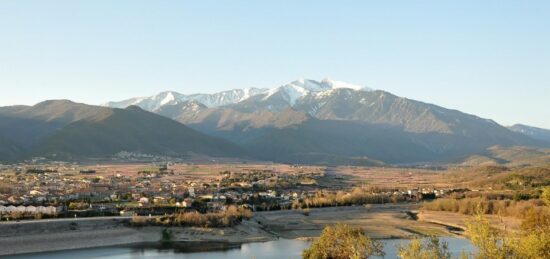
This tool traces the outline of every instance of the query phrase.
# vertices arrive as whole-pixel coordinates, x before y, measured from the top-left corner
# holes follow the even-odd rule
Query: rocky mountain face
[[[60,159],[76,159],[92,157],[97,158],[108,157],[122,151],[149,154],[173,156],[177,157],[193,154],[224,157],[239,157],[246,156],[245,152],[240,148],[226,140],[203,134],[175,121],[156,114],[145,111],[135,105],[124,109],[112,108],[81,104],[63,100],[52,100],[43,102],[33,106],[13,106],[0,108],[0,161],[7,161],[39,156]]]
[[[410,163],[448,161],[481,152],[494,145],[509,146],[546,146],[531,137],[510,130],[492,121],[458,111],[397,96],[387,92],[337,81],[326,79],[321,81],[309,80],[299,80],[268,90],[259,90],[224,103],[201,102],[198,98],[166,102],[158,107],[149,110],[180,122],[206,134],[221,137],[239,145],[260,159],[282,162],[305,163],[377,163],[381,161],[388,163]]]

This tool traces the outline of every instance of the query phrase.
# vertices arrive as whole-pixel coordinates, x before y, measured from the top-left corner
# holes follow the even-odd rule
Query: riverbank
[[[310,209],[308,213],[298,210],[275,211],[256,213],[254,217],[266,230],[283,238],[292,239],[311,239],[319,236],[325,225],[332,224],[339,222],[353,226],[362,228],[366,234],[373,238],[382,239],[405,239],[420,235],[454,236],[456,233],[451,232],[444,226],[430,222],[420,221],[416,220],[411,211],[417,208],[416,204],[404,203],[402,204],[377,204],[362,206],[315,208]]]
[[[170,242],[205,243],[213,242],[230,244],[236,244],[271,241],[279,238],[308,240],[319,236],[325,225],[339,222],[363,228],[370,237],[382,239],[409,238],[420,235],[453,236],[459,234],[448,227],[443,221],[435,222],[434,216],[429,220],[418,220],[411,211],[417,208],[416,204],[383,204],[360,206],[320,208],[309,209],[309,214],[299,210],[256,212],[250,220],[245,220],[239,225],[229,228],[192,228],[170,227]],[[165,227],[129,227],[130,218],[110,217],[112,218],[94,218],[43,220],[20,222],[0,223],[0,255],[16,254],[98,247],[135,244],[151,242],[160,242],[163,238],[162,233]]]
[[[75,220],[68,219],[2,223],[0,223],[0,255],[7,255],[87,248],[160,242],[162,238],[163,227],[132,227],[128,224],[130,219],[124,218],[84,218]],[[240,225],[230,228],[211,229],[201,228],[184,228],[170,227],[172,234],[170,241],[175,242],[215,242],[231,244],[238,244],[250,242],[263,242],[277,239],[273,235],[262,230],[261,226],[253,221],[244,221]]]
[[[458,213],[451,212],[435,211],[430,211],[425,210],[418,212],[417,217],[418,221],[442,225],[445,226],[453,232],[456,231],[462,231],[466,229],[466,222],[474,217],[470,215],[466,215]],[[519,228],[521,224],[521,220],[517,218],[511,217],[505,217],[494,215],[484,215],[492,224],[495,227],[502,230],[515,230]]]

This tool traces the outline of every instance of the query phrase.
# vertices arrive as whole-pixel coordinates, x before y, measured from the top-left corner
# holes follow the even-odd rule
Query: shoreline
[[[310,241],[318,237],[325,225],[340,222],[363,228],[368,235],[376,239],[408,239],[416,236],[431,235],[460,237],[460,233],[449,231],[448,226],[453,226],[452,221],[445,224],[412,219],[408,213],[415,207],[409,204],[380,204],[376,205],[318,208],[312,208],[308,216],[302,214],[301,210],[295,210],[256,212],[250,220],[245,220],[237,226],[225,228],[168,227],[173,233],[170,243],[179,243],[183,246],[196,243],[207,244],[215,243],[230,246],[237,246],[247,243],[264,242],[282,239],[294,239]],[[66,219],[0,223],[0,256],[28,254],[66,250],[121,246],[130,246],[144,244],[162,245],[162,230],[168,228],[158,226],[132,227],[128,225],[130,219],[112,217],[108,218],[80,218],[76,220]]]
[[[126,245],[137,245],[147,243],[152,244],[156,243],[161,244],[162,238],[162,230],[167,228],[156,226],[136,227],[128,226],[129,219],[103,218],[81,218],[75,221],[70,219],[0,223],[0,256],[14,255],[69,250]],[[274,240],[278,238],[268,233],[252,221],[244,221],[235,227],[214,229],[187,227],[169,227],[173,232],[172,242],[189,243],[223,243],[230,245]]]

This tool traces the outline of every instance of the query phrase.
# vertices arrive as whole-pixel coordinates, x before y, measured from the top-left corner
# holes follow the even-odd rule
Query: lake
[[[231,259],[250,258],[267,259],[290,258],[300,258],[302,250],[308,247],[312,243],[307,241],[283,239],[260,243],[250,243],[239,245],[228,246],[223,244],[205,243],[197,244],[183,244],[175,246],[164,246],[156,244],[142,244],[138,245],[109,247],[69,250],[13,256],[7,258],[38,258],[42,259],[59,258],[105,258],[114,259],[137,258],[174,258],[197,259],[209,259],[218,258]],[[462,251],[473,251],[474,248],[467,239],[445,237],[440,240],[447,242],[450,250],[454,256],[459,256]],[[409,242],[409,240],[403,239],[390,239],[383,240],[386,254],[385,258],[397,258],[396,254],[396,250],[397,245]]]

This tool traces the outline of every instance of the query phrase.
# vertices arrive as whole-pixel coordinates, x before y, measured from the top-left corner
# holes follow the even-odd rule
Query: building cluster
[[[15,213],[23,213],[28,215],[39,214],[47,216],[67,216],[80,215],[84,216],[105,215],[125,215],[165,213],[178,210],[220,211],[232,204],[248,207],[255,210],[267,209],[277,206],[290,204],[291,200],[303,197],[316,188],[316,179],[321,175],[310,173],[278,173],[272,170],[241,170],[234,172],[225,171],[208,178],[179,177],[179,173],[172,170],[165,165],[152,167],[153,170],[145,170],[129,174],[114,172],[106,174],[71,164],[36,166],[25,165],[11,166],[3,166],[0,171],[0,215],[7,215]]]
[[[229,205],[236,205],[249,208],[254,211],[292,208],[293,203],[317,196],[322,188],[317,184],[324,175],[323,171],[307,172],[300,171],[280,173],[272,169],[242,169],[220,172],[209,177],[193,177],[173,169],[166,165],[154,165],[149,169],[129,174],[118,172],[99,173],[95,170],[72,164],[57,164],[45,166],[13,165],[0,167],[0,220],[15,213],[31,216],[38,214],[48,217],[98,216],[117,215],[129,216],[136,215],[161,215],[178,211],[191,211],[208,212],[223,211]],[[406,197],[412,199],[434,198],[447,194],[450,190],[418,189],[381,192],[377,194]]]
[[[24,206],[23,205],[15,206],[14,205],[6,206],[0,205],[0,214],[19,213],[37,214],[49,215],[54,216],[61,212],[63,208],[62,207],[50,206],[32,206],[34,205]]]

